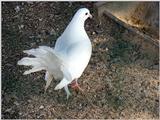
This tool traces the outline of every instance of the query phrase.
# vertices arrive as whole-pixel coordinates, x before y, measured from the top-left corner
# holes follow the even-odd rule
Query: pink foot
[[[74,90],[79,90],[83,92],[83,90],[79,85],[77,82],[77,80],[73,80],[71,83],[71,88],[76,89]]]

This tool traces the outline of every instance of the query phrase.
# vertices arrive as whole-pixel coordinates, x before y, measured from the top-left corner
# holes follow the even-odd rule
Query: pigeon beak
[[[90,14],[89,17],[91,20],[93,16]]]

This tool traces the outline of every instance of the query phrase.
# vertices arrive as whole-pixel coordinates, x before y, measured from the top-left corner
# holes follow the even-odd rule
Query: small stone
[[[36,36],[29,36],[30,39],[34,38]]]
[[[99,34],[103,33],[103,31],[101,30],[96,30],[96,33]]]
[[[36,45],[35,41],[34,43],[31,43],[31,47],[37,46]]]
[[[86,28],[89,28],[89,25],[87,23]]]
[[[16,101],[13,103],[18,106],[20,104]]]
[[[19,115],[22,115],[21,111],[20,113],[19,111]]]
[[[41,37],[40,42],[43,42],[43,39]]]
[[[20,29],[23,29],[24,27],[24,25],[18,25],[19,30]]]
[[[79,106],[81,107],[82,105],[80,102]]]
[[[16,6],[15,11],[18,12],[20,11],[20,7],[18,6]]]
[[[80,102],[79,106],[79,110],[83,109],[82,108],[82,104]]]
[[[13,109],[11,108],[9,108],[5,110],[5,112],[9,112]]]
[[[56,33],[54,29],[52,28],[50,32],[50,35],[56,35]]]
[[[72,2],[69,2],[69,7],[72,7]]]
[[[31,103],[31,100],[30,99],[26,101],[30,102],[28,103]]]
[[[45,107],[42,105],[38,108],[43,109]]]
[[[97,33],[93,32],[92,31],[92,35],[95,35]]]
[[[44,18],[39,18],[39,21],[42,21],[43,19]]]
[[[51,91],[53,90],[48,90],[49,93],[53,92]]]

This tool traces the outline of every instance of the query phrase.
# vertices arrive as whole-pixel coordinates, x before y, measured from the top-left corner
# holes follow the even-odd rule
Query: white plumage
[[[33,58],[29,57],[25,57],[18,61],[18,65],[32,66],[33,68],[29,70],[24,72],[25,75],[28,74],[39,71],[44,70],[46,70],[46,74],[45,77],[46,83],[45,90],[47,89],[51,82],[54,76],[54,79],[59,79],[61,80],[59,84],[55,87],[55,91],[56,90],[64,88],[67,94],[67,98],[69,97],[70,93],[68,89],[68,84],[70,84],[73,80],[77,79],[81,76],[89,61],[90,60],[92,48],[90,40],[84,28],[84,24],[86,19],[91,16],[89,10],[85,8],[80,8],[76,13],[71,21],[63,33],[57,40],[54,49],[46,46],[39,46],[41,47],[34,49],[26,50],[23,52],[36,57]]]

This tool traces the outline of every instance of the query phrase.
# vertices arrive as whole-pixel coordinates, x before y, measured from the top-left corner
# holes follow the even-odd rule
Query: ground
[[[127,30],[109,18],[101,25],[94,19],[96,15],[92,3],[88,2],[77,2],[73,3],[65,2],[2,2],[2,118],[5,119],[17,118],[21,119],[50,118],[57,118],[69,119],[77,118],[81,119],[86,118],[103,119],[116,118],[118,119],[123,118],[127,119],[131,118],[154,119],[158,119],[159,107],[158,84],[158,63],[155,59],[154,54],[149,55],[141,51],[141,45],[138,45],[125,40],[122,36],[126,35]],[[53,80],[46,93],[44,93],[44,88],[45,84],[44,77],[44,71],[24,76],[23,73],[28,68],[23,66],[18,66],[16,62],[26,55],[21,51],[28,49],[35,48],[41,45],[53,46],[57,38],[63,31],[71,19],[76,10],[84,6],[89,8],[94,18],[86,21],[85,28],[91,40],[93,48],[91,59],[83,74],[78,81],[84,92],[76,92],[70,88],[72,95],[67,101],[64,90],[54,91],[54,88],[59,81]]]

